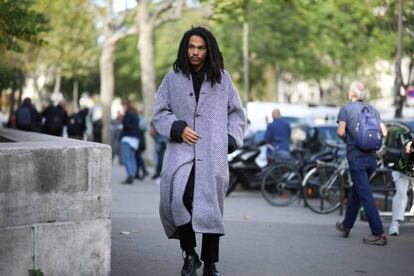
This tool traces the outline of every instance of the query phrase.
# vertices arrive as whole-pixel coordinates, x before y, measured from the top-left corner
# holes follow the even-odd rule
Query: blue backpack
[[[16,125],[18,129],[29,130],[30,130],[31,126],[31,113],[29,107],[25,106],[20,106],[16,112]]]
[[[383,136],[381,131],[380,120],[374,115],[373,108],[369,106],[364,106],[361,110],[358,120],[356,131],[355,143],[358,148],[364,151],[375,151],[381,149]]]

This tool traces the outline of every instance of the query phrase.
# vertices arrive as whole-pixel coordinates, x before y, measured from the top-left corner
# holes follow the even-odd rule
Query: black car
[[[302,124],[298,124],[296,125],[292,125],[291,136],[291,143],[294,148],[301,147],[306,149],[310,151],[310,153],[316,153],[321,151],[325,146],[326,140],[333,141],[340,144],[344,142],[336,135],[337,125],[333,124],[316,125]]]
[[[291,123],[291,139],[290,143],[294,146],[298,146],[298,144],[302,144],[306,147],[312,147],[312,152],[316,152],[320,151],[320,147],[324,142],[328,140],[332,140],[339,143],[342,143],[342,141],[336,134],[337,125],[332,124],[318,125],[312,125],[300,123]],[[264,138],[265,130],[259,130],[253,133],[252,133],[250,137],[245,137],[245,142],[248,144],[257,144],[261,142]]]

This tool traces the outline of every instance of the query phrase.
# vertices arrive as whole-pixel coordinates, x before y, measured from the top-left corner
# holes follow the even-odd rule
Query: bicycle
[[[274,206],[287,206],[297,199],[303,197],[302,184],[302,180],[303,174],[307,173],[310,169],[316,165],[316,161],[320,158],[326,160],[337,159],[340,153],[341,146],[338,146],[337,142],[331,141],[325,141],[325,145],[333,150],[326,151],[306,157],[307,153],[308,153],[306,149],[297,148],[292,151],[292,160],[285,160],[276,158],[277,161],[268,167],[265,171],[261,185],[261,191],[264,198],[268,203]]]
[[[304,178],[302,185],[304,190],[304,200],[307,206],[316,213],[323,214],[328,214],[340,208],[340,214],[341,216],[352,186],[347,160],[345,158],[335,163],[329,163],[318,161],[316,168],[312,169]],[[369,178],[370,187],[374,195],[382,194],[384,197],[384,209],[388,209],[388,199],[389,195],[395,193],[395,186],[392,180],[391,171],[393,170],[383,165],[382,157],[378,163],[379,167]]]
[[[301,188],[302,178],[300,173],[296,166],[295,162],[280,162],[272,165],[267,169],[261,184],[261,191],[264,198],[268,203],[274,206],[286,206],[288,205],[298,198],[301,193]]]
[[[331,213],[341,207],[345,198],[345,194],[351,187],[347,160],[345,158],[336,162],[329,163],[320,161],[317,161],[317,166],[309,171],[305,176],[302,184],[304,193],[303,196],[306,206],[316,213],[323,214]]]

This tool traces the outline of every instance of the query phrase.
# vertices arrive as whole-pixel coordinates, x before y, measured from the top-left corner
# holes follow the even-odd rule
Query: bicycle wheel
[[[339,177],[334,168],[324,168],[323,171],[325,172],[321,172],[321,168],[313,168],[308,172],[304,178],[303,183],[303,196],[306,206],[314,212],[320,214],[327,214],[332,212],[339,208],[341,203],[341,195],[340,188]]]
[[[278,164],[277,165],[271,166],[266,172],[262,181],[261,186],[261,191],[263,196],[268,203],[275,206],[287,206],[296,199],[299,195],[301,191],[301,177],[299,173],[292,164]]]

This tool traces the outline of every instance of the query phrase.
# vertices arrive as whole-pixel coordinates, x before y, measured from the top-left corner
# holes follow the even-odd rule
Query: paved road
[[[226,234],[220,241],[220,261],[217,267],[224,276],[239,276],[256,275],[260,276],[343,275],[389,275],[410,276],[414,275],[414,223],[406,223],[401,228],[400,237],[389,237],[389,245],[385,247],[363,245],[361,240],[370,233],[367,223],[358,221],[349,238],[341,238],[334,228],[335,221],[342,219],[338,213],[326,215],[317,215],[295,202],[290,207],[279,208],[268,205],[258,192],[236,192],[225,200],[225,222]],[[113,172],[112,254],[112,275],[117,276],[137,275],[174,276],[180,275],[182,259],[178,241],[166,239],[158,215],[159,187],[154,180],[135,181],[133,185],[121,185],[120,181],[125,178],[124,169],[114,163]],[[390,221],[385,221],[386,228]],[[197,241],[200,245],[200,236]],[[198,275],[202,274],[200,269]]]

